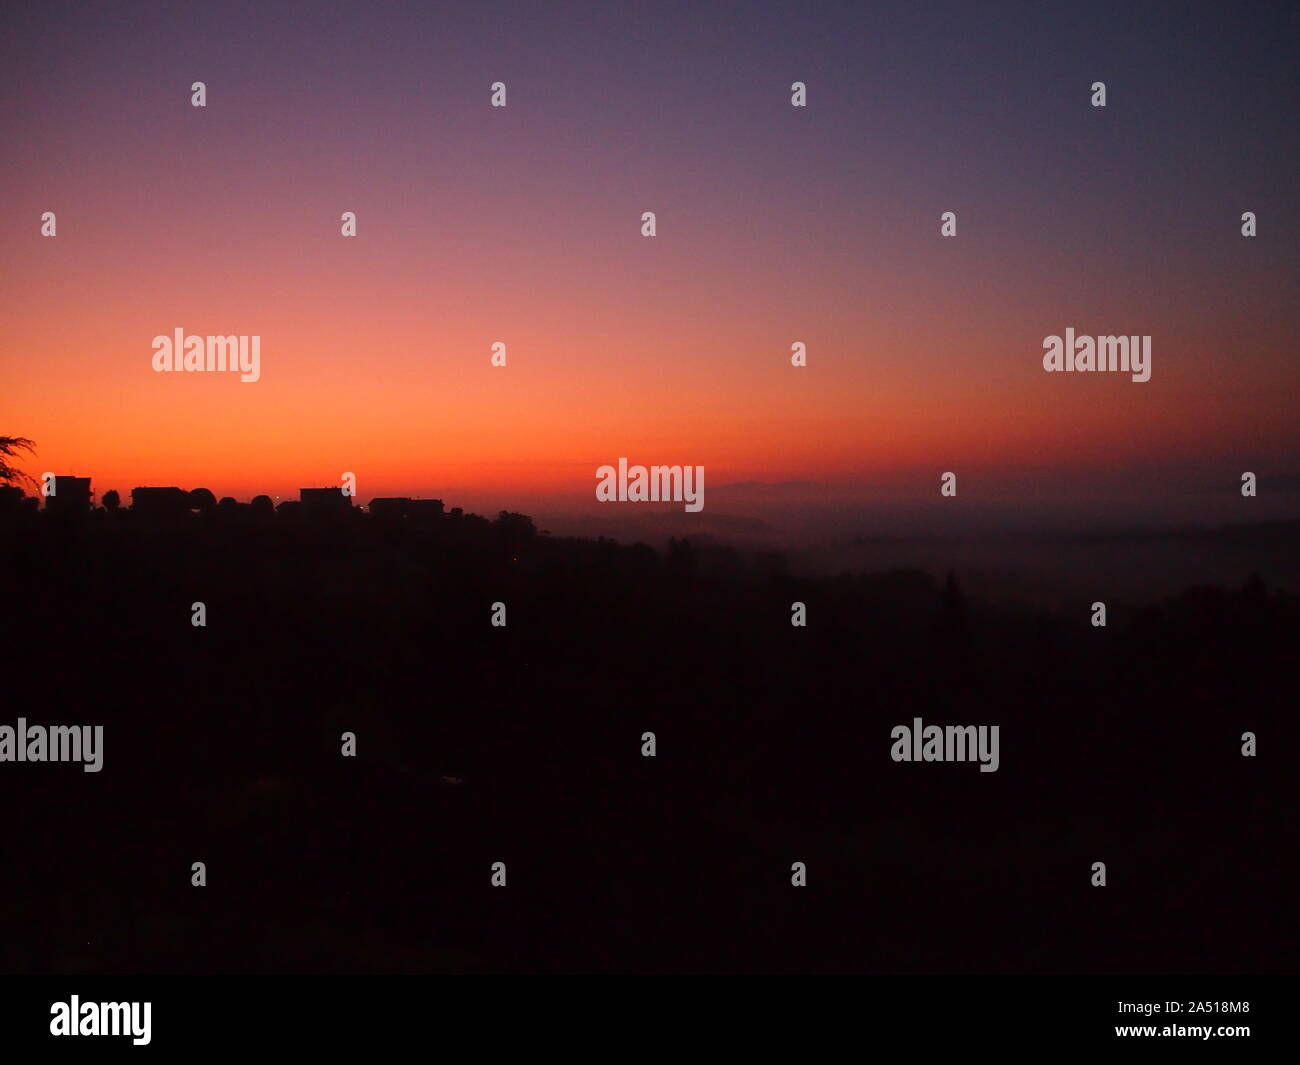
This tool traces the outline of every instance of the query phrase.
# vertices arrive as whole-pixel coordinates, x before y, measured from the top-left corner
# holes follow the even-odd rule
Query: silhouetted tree
[[[670,538],[667,559],[667,567],[669,572],[678,576],[689,577],[693,576],[695,571],[695,554],[689,539]]]
[[[116,512],[120,506],[120,496],[117,490],[109,489],[104,495],[102,499],[103,508],[111,512]]]
[[[15,457],[18,451],[25,451],[33,455],[35,451],[35,445],[33,441],[27,438],[19,437],[0,437],[0,481],[10,485],[15,482],[31,484],[35,487],[36,480],[21,470],[9,464],[8,460]]]
[[[957,615],[964,615],[966,606],[964,595],[961,590],[954,573],[950,571],[947,575],[942,594],[942,600],[944,605],[948,610]]]
[[[498,533],[509,546],[516,547],[520,546],[536,537],[537,531],[534,523],[531,518],[523,514],[501,510],[493,525]]]
[[[207,488],[195,488],[188,493],[188,505],[191,510],[207,511],[215,507],[217,502],[215,495]]]
[[[251,506],[254,512],[268,514],[274,512],[274,504],[272,500],[268,495],[262,494],[254,497],[251,502]]]

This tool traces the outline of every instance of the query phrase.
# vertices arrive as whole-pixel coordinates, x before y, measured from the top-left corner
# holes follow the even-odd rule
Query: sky
[[[1241,470],[1270,485],[1251,516],[1300,516],[1297,418],[1299,19],[1295,5],[1129,4],[129,4],[45,3],[13,10],[0,43],[0,382],[0,434],[34,438],[39,452],[24,468],[93,477],[94,491],[178,483],[244,499],[357,477],[358,496],[434,496],[471,509],[596,514],[595,469],[618,460],[705,466],[706,512],[899,505],[936,502],[941,472],[958,472],[958,498],[974,510],[1164,518],[1237,514]],[[261,336],[261,379],[152,371],[152,338],[175,331]],[[1043,338],[1065,332],[1152,336],[1152,378],[1043,372]],[[357,213],[357,237],[340,236],[341,212]],[[940,237],[942,212],[956,212],[957,236]],[[807,84],[807,107],[790,106],[793,81]],[[1256,212],[1258,236],[1241,236],[1242,212]],[[207,107],[191,107],[192,82],[206,83]],[[1106,82],[1107,107],[1091,106],[1092,82]],[[56,212],[57,237],[41,236],[43,211]],[[807,345],[807,367],[790,366],[792,343]],[[507,107],[489,106],[495,81],[507,85]],[[489,364],[494,341],[507,344],[507,366]],[[641,236],[642,212],[656,212],[657,235]]]

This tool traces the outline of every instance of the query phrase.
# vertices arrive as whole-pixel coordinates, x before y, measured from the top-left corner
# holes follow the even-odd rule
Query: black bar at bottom
[[[832,1048],[913,1050],[1108,1049],[1131,1043],[1135,1051],[1200,1046],[1234,1061],[1295,1046],[1294,978],[1270,976],[845,977],[333,976],[48,976],[0,978],[0,1054],[26,1053],[130,1051],[134,1055],[285,1048],[387,1055],[413,1050],[491,1055],[547,1050],[621,1056],[626,1052],[694,1053],[707,1049],[820,1055]]]

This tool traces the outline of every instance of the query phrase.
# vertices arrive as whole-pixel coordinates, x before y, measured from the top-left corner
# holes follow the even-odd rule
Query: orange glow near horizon
[[[510,308],[515,326],[492,332],[390,319],[361,297],[354,317],[334,308],[322,320],[259,302],[255,313],[228,296],[226,314],[142,313],[109,296],[114,326],[107,335],[95,310],[50,324],[29,316],[5,346],[7,431],[36,439],[39,453],[23,467],[92,476],[97,493],[151,483],[210,487],[219,495],[289,494],[302,486],[337,483],[343,470],[357,473],[361,495],[452,495],[466,490],[581,497],[591,491],[596,466],[617,460],[704,464],[712,482],[805,480],[843,485],[903,472],[972,467],[1123,468],[1133,460],[1198,458],[1209,426],[1219,450],[1238,444],[1253,457],[1263,443],[1280,453],[1293,443],[1285,390],[1230,396],[1223,369],[1190,337],[1181,351],[1157,333],[1151,382],[1136,385],[1117,375],[1047,375],[1039,369],[1035,331],[1027,329],[1013,356],[999,342],[966,342],[960,363],[926,354],[961,344],[960,337],[921,336],[908,348],[897,337],[887,359],[829,320],[797,335],[809,345],[809,367],[789,367],[788,352],[740,323],[729,341],[670,335],[648,316],[592,334],[541,305],[534,325],[527,303]],[[157,374],[150,369],[151,338],[182,324],[188,333],[225,333],[251,321],[262,338],[262,380],[245,384],[232,374]],[[507,340],[509,366],[489,366],[489,344]]]
[[[288,77],[269,67],[265,83],[224,85],[207,111],[191,108],[157,72],[122,72],[102,92],[67,103],[83,80],[66,69],[37,78],[50,121],[6,120],[21,164],[9,163],[0,233],[9,266],[0,297],[0,434],[32,437],[40,450],[23,468],[91,476],[96,494],[150,484],[209,487],[220,496],[285,495],[356,473],[360,495],[591,498],[596,467],[616,461],[705,465],[709,483],[813,481],[849,494],[886,481],[929,494],[940,470],[982,470],[989,488],[1027,468],[1123,479],[1134,468],[1195,465],[1292,473],[1297,452],[1291,276],[1281,238],[1244,241],[1230,224],[1149,235],[1131,222],[1148,205],[1047,181],[1032,196],[1001,186],[1005,157],[970,145],[969,187],[886,140],[866,151],[843,145],[856,113],[748,110],[662,114],[663,84],[638,81],[625,102],[641,123],[632,138],[617,113],[521,92],[501,115],[456,99],[437,114],[397,110],[388,89],[347,68],[369,96],[353,98],[313,66]],[[1041,340],[1070,326],[1082,333],[1152,335],[1153,377],[1141,385],[1120,374],[1044,374]],[[152,337],[180,328],[190,335],[260,335],[262,379],[151,371]],[[967,201],[957,239],[938,236],[938,201]],[[357,212],[358,236],[340,236],[341,211]],[[644,209],[657,211],[658,236],[639,235]],[[508,367],[488,364],[493,341],[508,344]],[[44,210],[57,211],[57,237],[39,235]],[[790,366],[792,342],[807,344],[807,368]]]

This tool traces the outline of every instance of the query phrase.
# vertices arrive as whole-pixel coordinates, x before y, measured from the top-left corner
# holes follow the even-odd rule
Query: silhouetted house
[[[438,499],[414,499],[406,497],[373,498],[369,505],[369,511],[373,516],[385,518],[410,518],[420,520],[440,519],[444,512],[444,502]]]
[[[91,501],[91,478],[82,478],[70,475],[55,475],[52,494],[46,497],[45,506],[47,510],[65,513],[84,513],[90,509]]]
[[[329,488],[300,488],[300,500],[303,514],[335,513],[350,510],[352,505],[352,497],[344,494],[338,486]]]
[[[133,514],[149,518],[170,517],[187,514],[189,510],[189,493],[178,487],[138,487],[131,490]]]
[[[404,516],[406,512],[406,505],[411,501],[406,498],[373,498],[368,505],[368,511],[372,516],[386,518],[396,518]]]

